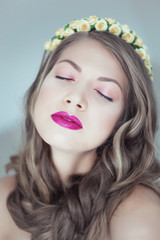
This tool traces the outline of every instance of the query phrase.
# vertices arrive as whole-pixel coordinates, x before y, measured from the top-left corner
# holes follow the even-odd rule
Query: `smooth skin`
[[[7,178],[0,179],[0,240],[31,240],[30,234],[19,229],[14,222],[8,211],[6,203],[7,203],[7,199],[10,193],[15,189],[16,185],[16,181],[14,177],[5,177]]]
[[[94,40],[84,40],[74,44],[63,52],[60,58],[49,74],[46,76],[35,105],[34,118],[35,125],[42,138],[51,146],[52,154],[52,159],[64,183],[72,173],[86,173],[91,169],[96,157],[95,153],[97,148],[109,137],[124,109],[125,105],[125,94],[127,86],[127,79],[119,63],[111,53],[99,43]],[[137,186],[129,197],[124,200],[118,207],[111,220],[110,231],[110,236],[103,240],[160,240],[160,200],[153,190],[142,186]],[[21,230],[16,226],[9,213],[6,204],[8,195],[16,188],[16,182],[14,177],[8,177],[0,180],[0,240],[28,240],[31,238],[29,234]],[[50,115],[59,111],[65,111],[79,118],[83,125],[83,129],[75,131],[64,128],[53,122]]]
[[[64,51],[51,71],[46,77],[42,85],[35,105],[34,114],[34,122],[38,132],[44,141],[48,143],[51,147],[54,164],[57,168],[64,182],[69,175],[77,173],[86,173],[92,166],[96,157],[96,149],[105,142],[112,132],[124,109],[125,101],[125,95],[127,83],[127,78],[118,60],[102,45],[98,41],[86,39],[73,44]],[[81,121],[83,128],[79,130],[71,130],[60,126],[52,120],[51,115],[59,111],[63,111],[75,116]]]

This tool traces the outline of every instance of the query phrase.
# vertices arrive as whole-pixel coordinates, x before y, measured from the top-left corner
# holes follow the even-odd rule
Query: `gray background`
[[[113,0],[115,1],[107,0],[60,0],[56,1],[52,0],[0,0],[0,177],[5,175],[4,165],[9,161],[9,156],[16,153],[19,147],[21,134],[21,129],[23,122],[23,97],[26,90],[34,80],[39,67],[43,51],[43,46],[44,42],[54,35],[56,30],[72,20],[95,15],[102,17],[113,17],[122,24],[127,24],[143,39],[145,44],[148,46],[149,52],[152,58],[153,71],[154,75],[154,87],[158,104],[158,110],[160,114],[160,95],[159,97],[160,85],[159,77],[160,75],[160,32],[159,28],[160,22],[159,18],[160,10],[160,0]],[[160,145],[159,130],[157,134],[156,143],[156,152],[158,157]]]

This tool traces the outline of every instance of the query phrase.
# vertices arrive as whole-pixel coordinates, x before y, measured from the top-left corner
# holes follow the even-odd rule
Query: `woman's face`
[[[35,125],[42,139],[52,147],[56,149],[80,153],[90,151],[95,151],[100,145],[104,143],[111,134],[124,109],[124,100],[125,96],[127,79],[118,60],[101,44],[95,40],[86,39],[80,41],[65,49],[55,65],[46,77],[43,83],[36,101],[34,112],[34,119]]]

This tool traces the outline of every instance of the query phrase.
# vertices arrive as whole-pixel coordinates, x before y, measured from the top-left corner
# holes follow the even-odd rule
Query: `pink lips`
[[[59,125],[66,128],[74,130],[78,130],[83,128],[82,124],[78,118],[73,115],[69,115],[67,112],[61,111],[56,113],[55,113],[51,115],[52,120]]]

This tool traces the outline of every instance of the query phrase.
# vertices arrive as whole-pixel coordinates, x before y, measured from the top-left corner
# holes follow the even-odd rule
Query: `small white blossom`
[[[63,35],[65,39],[66,38],[74,33],[75,33],[73,29],[69,28],[68,28],[64,31]]]
[[[53,51],[54,47],[53,46],[53,42],[51,40],[46,42],[45,41],[44,48],[46,51]]]
[[[142,47],[142,42],[144,41],[140,38],[138,36],[134,43],[134,45],[139,46],[137,47]]]
[[[105,18],[105,20],[107,20],[109,24],[113,24],[117,21],[113,18]]]
[[[109,32],[113,33],[114,35],[119,36],[121,33],[121,26],[120,28],[119,24],[115,23],[117,24],[112,24],[109,28]]]
[[[152,69],[152,68],[151,64],[147,65],[146,63],[145,66],[149,75],[151,80],[153,80]]]
[[[65,29],[61,28],[57,30],[55,35],[58,37],[62,38],[63,36],[64,30]]]
[[[136,48],[135,50],[141,58],[143,60],[145,60],[147,55],[145,50],[142,48],[138,48],[140,49]]]
[[[69,25],[70,28],[73,29],[77,29],[79,25],[80,21],[78,20],[74,20],[76,21],[71,21]]]
[[[53,49],[54,49],[60,44],[62,40],[55,38],[53,41]]]
[[[145,61],[145,62],[146,65],[150,65],[150,62],[151,58],[149,54],[147,54]]]
[[[102,19],[98,21],[95,26],[95,29],[99,31],[103,31],[107,30],[108,26],[107,22],[104,20]]]
[[[92,25],[96,24],[98,20],[98,17],[96,16],[90,16],[88,20],[89,24]]]
[[[142,45],[143,49],[147,52],[148,50],[147,46],[143,44]]]
[[[90,29],[90,25],[88,21],[83,19],[80,21],[78,28],[77,26],[77,30],[78,32],[81,31],[89,31]]]
[[[121,25],[122,31],[122,32],[126,33],[130,33],[130,29],[128,25],[126,23],[125,25]]]
[[[122,39],[123,39],[128,43],[132,43],[133,42],[135,38],[134,34],[132,34],[128,32],[129,33],[125,33],[122,35]]]

